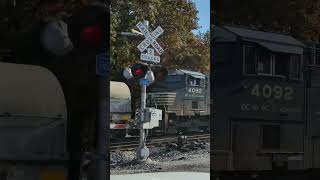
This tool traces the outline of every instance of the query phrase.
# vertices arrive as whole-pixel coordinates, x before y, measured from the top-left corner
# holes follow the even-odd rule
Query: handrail
[[[26,117],[32,117],[43,118],[58,119],[64,119],[64,118],[63,116],[59,114],[58,116],[41,116],[37,115],[21,114],[17,114],[5,113],[1,113],[0,116],[0,118],[3,117],[19,116]]]
[[[302,155],[305,153],[303,152],[299,152],[283,151],[261,151],[257,152],[257,155]]]

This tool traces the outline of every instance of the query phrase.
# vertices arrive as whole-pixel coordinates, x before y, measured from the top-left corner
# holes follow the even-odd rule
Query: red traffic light
[[[148,70],[149,69],[147,65],[141,63],[138,63],[134,64],[131,68],[131,70],[133,77],[139,79],[144,78]]]

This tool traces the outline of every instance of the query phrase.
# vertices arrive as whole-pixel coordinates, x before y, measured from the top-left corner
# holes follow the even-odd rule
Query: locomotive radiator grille
[[[319,79],[320,75],[320,68],[318,67],[313,67],[312,66],[311,71],[310,77],[311,87],[320,87],[320,77]]]
[[[176,93],[166,92],[162,92],[164,93],[148,93],[148,101],[150,106],[158,107],[159,106],[170,106],[174,104],[176,96]]]

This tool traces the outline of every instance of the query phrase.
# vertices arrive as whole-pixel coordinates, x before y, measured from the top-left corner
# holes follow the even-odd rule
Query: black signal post
[[[70,18],[53,20],[45,24],[41,24],[28,32],[1,37],[2,41],[0,46],[7,47],[12,51],[10,53],[0,52],[2,54],[7,53],[9,58],[2,58],[1,61],[8,61],[12,63],[29,64],[44,66],[54,73],[61,83],[65,96],[67,104],[67,156],[63,163],[68,162],[68,180],[80,180],[82,154],[80,138],[82,125],[81,121],[93,120],[95,124],[96,134],[95,151],[90,157],[94,165],[94,172],[90,172],[92,179],[103,180],[108,179],[108,158],[107,151],[109,128],[109,82],[108,78],[109,70],[108,48],[109,16],[109,8],[105,3],[94,2],[73,13]]]
[[[76,12],[68,23],[68,33],[76,51],[81,57],[87,57],[88,62],[88,66],[94,67],[89,72],[91,77],[95,79],[95,96],[91,97],[96,99],[95,127],[96,131],[96,145],[95,152],[90,156],[92,161],[91,166],[93,167],[89,173],[89,179],[100,180],[108,179],[108,162],[107,147],[109,140],[108,136],[109,132],[109,122],[108,124],[109,116],[109,82],[108,78],[110,61],[107,52],[108,47],[107,44],[108,43],[107,34],[109,26],[108,27],[109,10],[106,4],[95,2]]]

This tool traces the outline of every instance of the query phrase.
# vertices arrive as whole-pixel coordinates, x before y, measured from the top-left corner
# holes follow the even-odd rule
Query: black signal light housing
[[[149,67],[145,64],[141,63],[137,63],[133,65],[132,64],[131,70],[132,74],[135,79],[139,79],[144,78],[146,74],[149,69]]]
[[[85,53],[96,54],[106,50],[108,42],[109,43],[107,35],[108,29],[108,24],[109,10],[107,5],[100,3],[96,3],[94,4],[90,4],[87,6],[74,13],[73,14],[68,23],[68,30],[69,36],[72,42],[75,49],[81,53]]]

